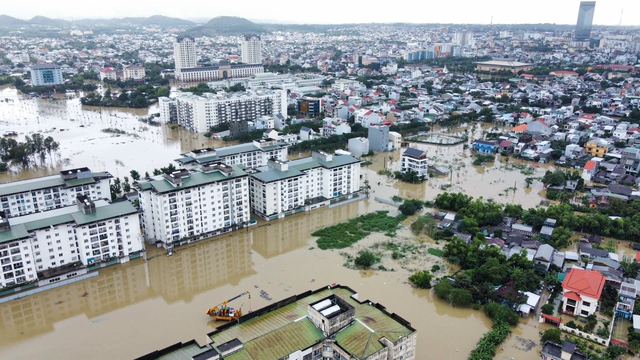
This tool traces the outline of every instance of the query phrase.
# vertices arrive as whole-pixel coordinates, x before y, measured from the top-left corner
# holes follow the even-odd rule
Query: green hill
[[[4,27],[17,26],[26,25],[27,23],[26,21],[19,19],[6,15],[0,15],[0,27]]]
[[[263,33],[267,30],[263,25],[257,24],[243,18],[227,16],[221,16],[212,19],[204,25],[198,26],[187,30],[187,34],[194,36],[234,35],[240,35],[254,33]]]

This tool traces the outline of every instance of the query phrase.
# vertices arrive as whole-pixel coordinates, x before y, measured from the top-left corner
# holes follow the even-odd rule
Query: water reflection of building
[[[358,215],[359,202],[339,206],[333,209],[325,208],[319,209],[311,213],[301,213],[277,221],[262,225],[261,227],[253,228],[254,235],[253,240],[253,249],[266,259],[289,252],[300,248],[306,246],[311,236],[310,234],[316,230],[330,225],[344,221]]]
[[[196,246],[180,249],[171,257],[163,257],[149,261],[149,279],[155,294],[159,294],[168,302],[189,300],[195,295],[210,289],[229,283],[236,284],[241,278],[255,274],[251,257],[251,243],[252,233],[240,230],[223,237],[218,237],[200,243]]]

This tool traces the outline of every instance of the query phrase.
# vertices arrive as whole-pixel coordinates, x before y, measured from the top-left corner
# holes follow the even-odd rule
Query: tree
[[[415,214],[417,211],[422,209],[423,205],[423,203],[419,200],[412,199],[410,200],[405,200],[402,205],[400,205],[398,209],[399,209],[402,214],[405,215],[409,216]]]
[[[131,170],[130,173],[131,177],[134,182],[138,182],[136,181],[140,180],[140,174],[135,170]]]
[[[432,288],[431,283],[433,276],[428,270],[423,270],[416,272],[409,277],[408,280],[412,282],[415,287],[423,289],[428,289]]]
[[[561,330],[560,330],[556,328],[552,328],[547,330],[546,330],[541,337],[541,343],[544,343],[543,344],[547,341],[553,342],[557,344],[561,344],[561,338],[562,334]]]
[[[473,301],[473,296],[469,290],[465,289],[453,288],[450,294],[450,302],[452,306],[469,306]]]
[[[554,314],[554,309],[555,311],[553,304],[547,303],[541,307],[541,311],[543,314],[552,315]]]

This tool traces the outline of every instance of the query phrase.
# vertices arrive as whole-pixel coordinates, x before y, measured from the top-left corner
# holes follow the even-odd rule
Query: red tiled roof
[[[513,131],[519,132],[526,131],[527,129],[527,124],[524,124],[517,126],[513,128]]]
[[[579,294],[575,293],[577,292],[570,291],[563,294],[563,297],[577,301],[582,301],[582,299]]]
[[[597,164],[597,162],[589,160],[585,165],[584,170],[586,170],[590,171],[594,170]]]
[[[499,145],[501,147],[508,147],[512,145],[512,142],[507,140],[503,140]]]
[[[593,271],[576,268],[572,268],[568,275],[565,278],[562,284],[563,289],[572,291],[582,296],[587,296],[599,300],[603,290],[606,278],[598,271]],[[566,292],[563,296],[567,296]]]
[[[549,124],[544,121],[545,120],[539,119],[538,118],[538,122],[539,122],[544,125],[544,126],[549,127]]]
[[[636,252],[636,262],[640,262],[640,252]]]

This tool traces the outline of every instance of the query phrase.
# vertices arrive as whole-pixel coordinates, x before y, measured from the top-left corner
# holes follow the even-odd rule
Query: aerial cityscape
[[[191,2],[149,8],[116,0],[101,14],[68,0],[66,12],[46,1],[27,7],[8,3],[0,22],[0,359],[287,359],[384,360],[471,359],[613,360],[640,357],[640,209],[640,5],[630,1],[571,1],[558,4],[542,1],[531,13],[496,0],[435,4],[423,20],[413,11],[363,11],[356,19],[322,9],[306,20],[287,4],[246,3],[242,10],[222,3],[216,15],[195,11]],[[345,3],[344,13],[360,11]]]

